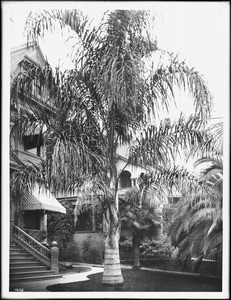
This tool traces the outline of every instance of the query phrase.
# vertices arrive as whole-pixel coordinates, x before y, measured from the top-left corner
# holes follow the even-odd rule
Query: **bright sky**
[[[227,127],[229,123],[229,31],[229,2],[169,2],[147,1],[111,2],[107,1],[85,2],[73,1],[75,2],[62,1],[54,2],[44,1],[46,2],[32,1],[23,2],[17,1],[3,1],[3,24],[7,24],[3,28],[3,39],[5,34],[5,39],[9,47],[7,51],[26,42],[23,32],[25,21],[31,10],[36,10],[58,8],[77,8],[81,10],[97,23],[101,18],[105,11],[119,8],[126,9],[143,9],[150,10],[155,16],[154,36],[157,36],[158,47],[178,54],[183,61],[185,58],[188,65],[192,66],[204,76],[208,83],[209,88],[214,98],[214,110],[211,122],[220,121],[222,116],[227,122],[223,125]],[[71,65],[67,57],[67,43],[65,43],[65,37],[61,38],[59,34],[53,33],[49,37],[44,44],[40,44],[42,50],[49,62],[53,67],[58,65],[64,69]],[[169,117],[173,120],[179,116],[182,110],[186,116],[191,114],[193,110],[192,99],[188,98],[186,94],[182,92],[176,96],[177,109],[172,103],[169,114],[166,112],[160,112],[160,118]]]
[[[197,69],[206,79],[210,89],[214,97],[214,117],[222,117],[227,113],[229,101],[229,2],[158,2],[154,1],[120,2],[99,1],[93,2],[70,2],[66,1],[54,2],[49,2],[29,1],[25,2],[15,1],[2,1],[5,20],[9,25],[6,29],[10,28],[8,39],[11,48],[25,43],[25,38],[22,34],[26,18],[30,11],[34,10],[50,8],[78,8],[82,10],[97,21],[107,9],[111,10],[116,8],[133,9],[148,9],[156,15],[155,30],[159,47],[178,54],[182,60],[186,59],[186,62]],[[40,46],[52,66],[59,64],[62,66],[67,66],[71,64],[66,56],[66,47],[63,39],[58,36],[53,34],[45,44]],[[183,104],[186,111],[190,109],[188,105]]]

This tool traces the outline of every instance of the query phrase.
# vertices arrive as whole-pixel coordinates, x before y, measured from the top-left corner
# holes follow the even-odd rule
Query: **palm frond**
[[[47,187],[49,184],[46,172],[45,170],[46,166],[45,162],[41,159],[38,163],[34,163],[28,160],[29,161],[25,164],[21,164],[16,170],[12,170],[10,176],[10,184],[11,188],[10,192],[13,198],[21,197],[20,196],[23,190],[31,191],[36,183],[43,186]]]
[[[203,157],[213,158],[218,160],[222,159],[223,147],[223,123],[219,122],[207,128],[206,131],[208,135],[208,138],[202,141],[194,146],[189,153],[188,157],[194,157],[205,158]]]
[[[209,254],[214,248],[217,248],[221,246],[222,244],[222,231],[213,231],[206,239],[206,241],[204,245],[204,254],[205,256]]]
[[[210,227],[208,231],[207,236],[209,236],[212,232],[220,227],[222,223],[222,211],[220,211],[222,210],[218,211],[214,219],[213,218],[213,222]]]
[[[179,256],[181,261],[184,262],[189,256],[190,258],[190,251],[189,236],[187,235],[186,234],[184,238],[178,246],[179,252]]]
[[[25,28],[27,33],[27,37],[28,41],[33,40],[37,41],[39,37],[44,37],[45,33],[49,30],[52,32],[59,29],[63,29],[67,27],[69,30],[73,30],[77,35],[82,36],[85,29],[87,23],[87,19],[82,12],[76,9],[70,10],[63,10],[56,9],[49,11],[45,10],[33,12],[30,13],[26,21]]]
[[[179,151],[180,149],[191,148],[198,144],[207,139],[207,133],[200,130],[200,122],[195,122],[194,117],[190,116],[187,120],[182,114],[179,119],[171,123],[169,119],[162,121],[159,126],[151,125],[144,129],[136,139],[136,144],[130,148],[130,159],[131,163],[137,164],[138,162],[141,164],[147,164],[155,166],[157,162],[164,165],[168,164],[174,160],[175,156]]]
[[[216,212],[215,208],[207,207],[206,207],[197,211],[193,214],[191,219],[188,225],[188,227],[189,229],[197,224],[197,223],[202,222],[205,220],[210,221],[208,220],[213,220],[215,217]]]
[[[174,87],[182,87],[186,90],[192,95],[194,99],[195,111],[195,117],[200,119],[201,124],[205,125],[210,116],[212,103],[212,97],[210,93],[206,82],[204,78],[196,71],[188,66],[185,61],[181,62],[178,57],[172,54],[162,50],[160,60],[162,61],[167,60],[169,62],[164,65],[164,63],[157,67],[154,62],[153,55],[149,58],[150,63],[148,69],[150,74],[146,74],[147,80],[147,84],[150,90],[149,97],[149,101],[155,105],[157,110],[159,109],[159,104],[164,108],[168,109],[169,103],[174,97]],[[162,102],[158,103],[156,100],[161,98]]]

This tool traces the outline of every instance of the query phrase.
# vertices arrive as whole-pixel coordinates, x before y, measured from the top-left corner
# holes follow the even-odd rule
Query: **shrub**
[[[67,244],[73,240],[74,228],[74,219],[73,210],[70,205],[71,204],[64,204],[64,205],[66,209],[66,214],[56,213],[48,214],[48,226],[47,230],[48,234],[48,241],[51,245],[52,241],[55,241],[58,243],[58,247],[61,249],[65,249],[67,246]]]
[[[160,240],[156,241],[156,240],[145,239],[142,243],[140,251],[141,253],[141,257],[145,257],[149,259],[164,258],[171,258],[172,254],[175,249],[175,248],[171,246],[171,243],[170,238],[165,235],[163,235],[163,236]]]
[[[83,257],[84,262],[88,263],[97,264],[101,264],[103,263],[104,247],[101,243],[95,244],[94,240],[93,242],[90,236],[83,242],[83,254],[82,259]]]
[[[73,242],[68,243],[65,248],[61,248],[60,251],[59,260],[63,261],[67,261],[72,262],[80,261],[80,251],[78,247],[77,243],[72,241]]]
[[[103,260],[103,255],[101,249],[96,248],[98,247],[92,246],[91,246],[88,251],[89,252],[84,253],[84,261],[88,263],[98,264],[102,264]]]
[[[62,273],[68,270],[69,270],[73,269],[73,265],[72,264],[68,265],[61,263],[59,263],[59,272]]]
[[[120,256],[121,260],[128,260],[133,259],[133,253],[132,255],[133,251],[132,253],[133,250],[132,239],[133,238],[129,237],[122,240],[121,238],[119,246],[120,252]]]
[[[174,253],[175,248],[171,246],[170,238],[165,235],[160,239],[158,240],[147,238],[145,238],[142,242],[141,240],[140,253],[140,258],[143,259],[151,259],[164,258],[168,258],[172,257],[173,251]],[[132,237],[127,237],[124,241],[120,241],[120,256],[122,260],[133,260],[133,252]]]
[[[82,246],[83,250],[84,253],[89,251],[89,249],[91,245],[91,238],[89,235],[83,242]]]

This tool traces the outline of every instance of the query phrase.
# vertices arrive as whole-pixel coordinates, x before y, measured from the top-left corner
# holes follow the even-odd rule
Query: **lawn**
[[[174,291],[191,292],[201,292],[199,291],[209,292],[211,291],[218,292],[222,291],[222,285],[221,280],[215,278],[211,278],[203,276],[194,276],[161,272],[156,271],[144,270],[143,269],[137,270],[125,268],[121,270],[124,278],[124,285],[114,287],[102,285],[102,273],[92,274],[87,277],[91,280],[87,281],[75,282],[63,284],[58,284],[52,285],[47,287],[47,290],[56,292],[59,291],[69,292],[82,291],[118,291],[125,292],[144,291],[151,292],[149,291],[168,292]]]

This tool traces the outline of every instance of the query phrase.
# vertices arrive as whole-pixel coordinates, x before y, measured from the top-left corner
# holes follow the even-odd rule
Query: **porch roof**
[[[61,205],[55,197],[51,194],[49,190],[44,188],[37,185],[36,185],[32,191],[31,193],[25,190],[22,193],[21,201],[21,205],[23,210],[44,210],[58,212],[65,214],[67,212],[66,211],[65,207]]]

